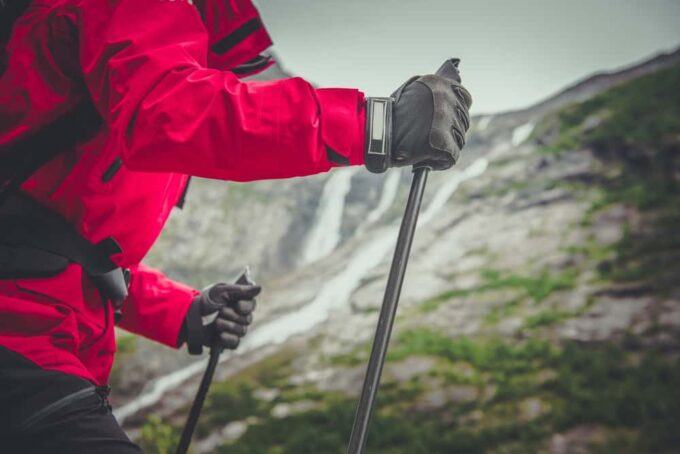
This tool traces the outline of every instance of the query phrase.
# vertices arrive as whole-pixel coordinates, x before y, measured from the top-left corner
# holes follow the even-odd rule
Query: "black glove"
[[[455,164],[465,143],[465,136],[470,124],[469,110],[472,100],[470,93],[462,86],[458,69],[459,59],[450,59],[445,62],[435,75],[415,76],[402,85],[390,98],[367,98],[367,111],[365,161],[367,167],[371,172],[380,173],[391,167],[406,166],[410,165],[428,167],[434,170],[445,170]]]
[[[252,283],[242,283],[243,276],[236,284],[217,283],[202,291],[200,295],[196,296],[187,313],[179,344],[186,341],[190,354],[202,354],[202,346],[234,349],[238,347],[240,340],[247,332],[247,327],[252,321],[252,314],[256,305],[255,297],[260,293],[261,287]],[[214,319],[204,325],[204,317],[216,314]]]

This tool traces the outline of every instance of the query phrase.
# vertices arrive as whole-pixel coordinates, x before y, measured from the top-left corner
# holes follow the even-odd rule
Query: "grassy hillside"
[[[460,288],[452,275],[450,290],[401,311],[371,431],[368,453],[525,453],[529,452],[676,453],[680,444],[680,363],[678,359],[680,279],[680,66],[640,78],[545,117],[535,128],[531,141],[536,145],[526,162],[545,167],[545,182],[523,176],[509,186],[489,189],[483,197],[501,201],[510,193],[560,190],[559,195],[575,200],[582,218],[577,226],[564,224],[561,238],[577,238],[559,249],[559,266],[501,266],[502,258],[485,249],[476,252],[483,264],[475,269],[475,284]],[[329,391],[294,379],[306,355],[315,355],[316,341],[308,341],[305,349],[286,350],[213,387],[198,430],[199,439],[228,425],[240,431],[218,449],[225,453],[344,453],[357,398],[346,390]],[[142,433],[146,452],[169,452],[183,419],[150,420]],[[628,323],[601,336],[581,337],[564,334],[587,325],[598,334],[597,318],[588,318],[598,311],[615,319],[630,306],[643,307],[644,322]],[[447,327],[446,310],[463,305],[481,305],[492,300],[475,333],[463,337]],[[337,376],[351,376],[364,366],[370,345],[360,345],[345,354],[320,359]],[[569,162],[593,158],[593,169],[571,180],[551,179],[549,170]],[[614,212],[622,234],[612,241],[602,241],[603,219],[612,217]],[[510,335],[500,327],[510,317],[520,322]],[[584,301],[580,306],[570,304],[577,296]]]

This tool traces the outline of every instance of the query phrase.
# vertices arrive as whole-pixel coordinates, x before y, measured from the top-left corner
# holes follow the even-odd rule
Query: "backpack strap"
[[[16,192],[22,184],[38,170],[61,153],[71,149],[78,143],[92,138],[102,124],[102,120],[91,101],[87,100],[79,104],[72,110],[31,135],[9,144],[0,147],[0,204],[7,194]]]
[[[18,193],[8,197],[0,207],[0,259],[0,279],[43,277],[51,271],[56,274],[62,271],[70,261],[79,264],[104,296],[113,302],[114,306],[122,304],[127,295],[127,279],[124,271],[110,259],[111,255],[123,251],[114,239],[110,237],[96,244],[91,243],[79,234],[76,229],[58,214],[38,203],[26,194]]]
[[[31,2],[31,0],[0,0],[0,75],[1,77],[7,67],[7,57],[6,45],[9,40],[15,22],[25,11]]]
[[[27,8],[31,2],[31,0],[0,0],[0,42],[7,42],[11,32],[14,23],[23,13]]]

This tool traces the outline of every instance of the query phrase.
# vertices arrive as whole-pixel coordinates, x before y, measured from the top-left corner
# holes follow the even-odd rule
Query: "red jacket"
[[[112,236],[124,250],[113,258],[117,264],[132,269],[132,280],[120,327],[174,347],[183,319],[196,290],[174,281],[139,263],[155,241],[191,175],[235,181],[293,177],[324,172],[334,166],[329,157],[352,164],[363,164],[364,94],[354,89],[316,89],[299,77],[273,82],[242,82],[234,75],[235,67],[251,60],[272,44],[250,0],[209,0],[193,2],[178,0],[36,0],[16,23],[7,46],[9,65],[0,80],[0,148],[25,137],[68,112],[89,97],[104,121],[92,139],[61,153],[21,187],[34,198],[62,214],[92,243]],[[41,367],[71,373],[101,384],[107,382],[115,348],[112,315],[102,304],[94,286],[76,264],[54,278],[0,281],[0,344],[27,357]],[[107,182],[102,176],[119,157],[124,164]]]

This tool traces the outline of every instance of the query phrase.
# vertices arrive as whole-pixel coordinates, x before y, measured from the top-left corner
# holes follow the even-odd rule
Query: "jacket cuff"
[[[186,316],[195,296],[201,293],[186,285],[174,282],[170,286],[166,280],[165,286],[161,285],[140,293],[133,291],[123,304],[122,313],[122,318],[119,325],[122,329],[135,333],[173,348],[179,348],[178,341]],[[131,289],[135,288],[135,278],[134,273]]]
[[[362,92],[356,89],[329,88],[316,90],[320,105],[322,138],[329,160],[332,166],[363,165],[364,161],[365,113],[365,98]]]
[[[182,291],[183,295],[175,294],[173,300],[168,302],[168,307],[164,312],[165,317],[158,320],[159,326],[153,330],[152,339],[175,349],[179,348],[177,341],[188,311],[195,297],[200,292],[188,286],[181,286],[186,288],[176,289]]]

